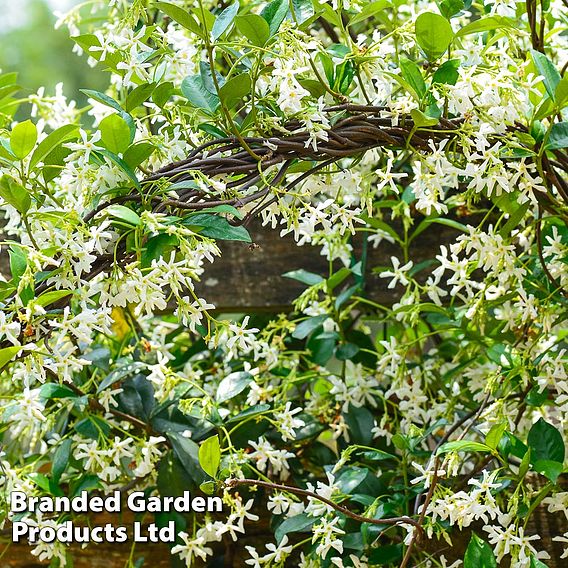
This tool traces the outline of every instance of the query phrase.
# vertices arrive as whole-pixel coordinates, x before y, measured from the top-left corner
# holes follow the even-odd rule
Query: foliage
[[[91,65],[111,72],[108,90],[84,89],[90,107],[81,110],[61,96],[20,97],[14,73],[0,76],[0,189],[6,220],[4,247],[11,273],[0,284],[0,351],[4,488],[40,495],[74,495],[86,488],[103,492],[134,485],[162,495],[177,495],[184,489],[223,496],[225,515],[172,515],[180,534],[172,552],[190,565],[224,555],[222,542],[236,541],[261,516],[271,518],[265,551],[248,545],[249,566],[328,566],[447,565],[444,556],[428,557],[426,540],[452,539],[459,528],[473,527],[463,566],[495,566],[507,557],[515,567],[539,565],[549,554],[525,528],[539,505],[568,516],[567,492],[561,492],[567,422],[566,311],[568,232],[566,28],[567,16],[563,2],[442,2],[283,0],[232,3],[119,1],[82,4],[60,20]],[[282,235],[292,232],[299,246],[317,246],[329,262],[328,274],[314,274],[291,266],[286,276],[306,285],[288,316],[223,315],[196,292],[196,285],[227,240],[252,243],[246,224],[255,214]],[[455,240],[434,250],[426,261],[414,262],[412,245],[441,225],[454,231]],[[70,562],[64,544],[38,543],[34,553],[58,566]],[[368,249],[388,243],[397,249],[388,266],[368,266]],[[398,292],[398,301],[389,307],[372,301],[368,292],[381,283]],[[23,102],[32,102],[31,120],[12,121]],[[29,523],[56,524],[65,518],[29,517]],[[86,112],[95,120],[91,129],[80,126]],[[361,255],[353,246],[355,235],[364,241]]]

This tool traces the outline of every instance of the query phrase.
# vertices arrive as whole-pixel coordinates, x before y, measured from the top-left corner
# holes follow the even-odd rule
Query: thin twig
[[[226,487],[233,488],[240,485],[257,486],[263,487],[272,490],[278,490],[316,499],[328,505],[339,512],[353,519],[362,523],[368,523],[378,525],[385,525],[396,526],[404,523],[412,525],[421,531],[422,529],[418,521],[406,516],[382,519],[366,517],[353,512],[349,509],[311,491],[298,488],[260,480],[248,479],[229,479],[225,481]]]

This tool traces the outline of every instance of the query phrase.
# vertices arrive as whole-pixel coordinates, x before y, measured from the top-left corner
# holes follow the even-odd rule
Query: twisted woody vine
[[[568,5],[566,0],[383,0],[87,1],[58,16],[57,27],[67,27],[77,56],[109,74],[105,92],[84,88],[89,105],[81,108],[58,91],[33,94],[18,85],[15,72],[0,74],[1,255],[9,265],[0,281],[0,516],[7,553],[12,533],[30,541],[31,554],[54,567],[71,566],[79,549],[60,536],[62,528],[90,525],[89,548],[109,536],[92,528],[92,512],[126,500],[170,549],[173,565],[274,567],[461,566],[468,568],[561,566],[568,553],[568,533],[542,534],[532,521],[539,510],[566,527],[565,434],[568,427],[567,325],[568,279]],[[228,240],[247,248],[254,240],[253,219],[280,236],[293,237],[299,258],[310,249],[323,256],[329,268],[321,274],[290,265],[281,282],[298,281],[305,287],[287,313],[221,313],[200,286]],[[412,256],[417,243],[442,231],[453,235],[449,242],[432,246],[425,261]],[[147,566],[134,542],[126,566]],[[396,251],[378,267],[369,260],[385,248]],[[393,291],[394,304],[376,301],[377,288]]]

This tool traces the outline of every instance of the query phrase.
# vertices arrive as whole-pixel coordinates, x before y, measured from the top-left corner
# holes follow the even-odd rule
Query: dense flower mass
[[[106,93],[85,89],[90,105],[82,109],[64,96],[64,86],[20,98],[13,74],[0,75],[0,193],[5,220],[1,250],[10,267],[0,279],[1,518],[12,519],[6,495],[14,489],[32,495],[75,495],[84,489],[105,493],[131,486],[173,496],[185,489],[222,496],[226,513],[174,515],[178,537],[170,552],[192,567],[227,554],[261,517],[270,519],[263,542],[243,545],[244,566],[360,567],[373,566],[486,566],[541,567],[568,555],[568,533],[554,536],[555,550],[528,526],[537,509],[568,519],[568,493],[562,490],[568,418],[567,292],[568,288],[568,13],[565,0],[487,1],[246,0],[227,2],[92,0],[57,18],[74,39],[76,53],[111,76]],[[315,247],[330,264],[324,275],[290,266],[288,275],[306,286],[288,315],[220,314],[199,286],[227,240],[251,243],[247,222],[255,216],[280,236],[291,234],[299,247]],[[34,554],[61,567],[70,561],[65,543],[36,543]],[[437,237],[441,226],[451,238],[436,245],[426,258],[415,258],[415,245],[426,235]],[[37,513],[24,517],[32,526],[56,526],[67,518]],[[370,249],[388,250],[382,266],[370,265]],[[379,287],[397,296],[389,305],[375,301]],[[465,558],[451,546],[468,535]]]

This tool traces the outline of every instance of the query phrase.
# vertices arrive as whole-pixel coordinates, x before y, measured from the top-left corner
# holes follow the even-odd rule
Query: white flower
[[[394,270],[383,271],[378,275],[382,278],[387,278],[392,277],[392,281],[388,284],[388,288],[391,289],[395,287],[397,283],[405,286],[410,283],[407,278],[406,273],[413,267],[413,261],[408,261],[405,265],[400,266],[400,260],[396,257],[392,256],[391,260]]]

